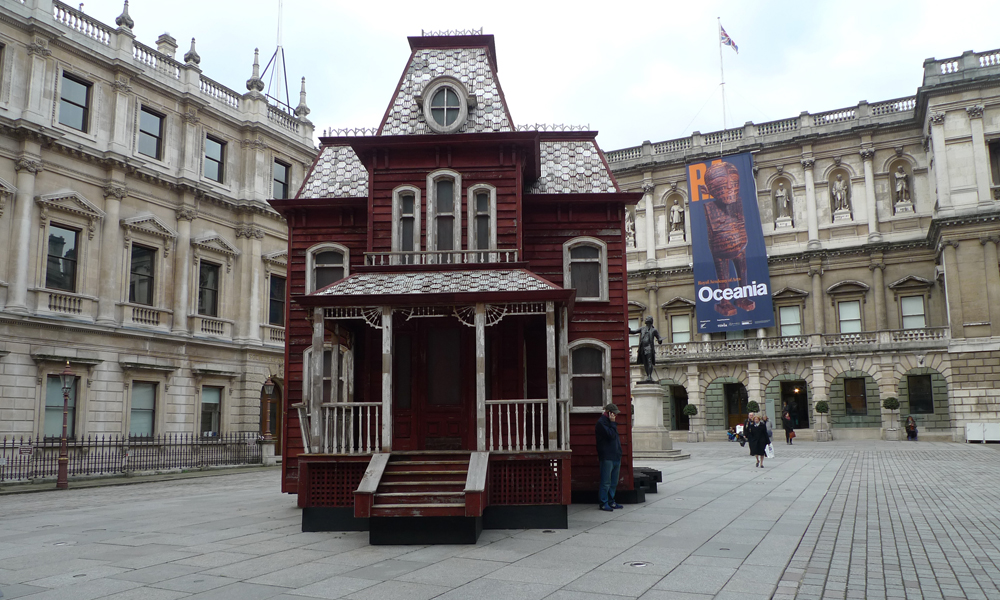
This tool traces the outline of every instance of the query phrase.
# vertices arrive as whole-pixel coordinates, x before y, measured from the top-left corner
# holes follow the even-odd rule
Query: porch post
[[[571,397],[570,389],[570,375],[568,341],[568,307],[562,306],[559,312],[558,334],[559,354],[559,383],[558,398],[566,399]]]
[[[323,381],[324,335],[324,308],[318,307],[313,310],[313,326],[311,364],[310,365],[311,379],[309,383],[311,390],[309,405],[308,409],[310,417],[309,425],[311,453],[319,453],[323,429],[322,425]]]
[[[548,417],[547,421],[548,429],[548,450],[557,450],[557,379],[556,356],[555,315],[554,301],[547,301],[546,306],[546,341]]]
[[[476,346],[476,444],[477,452],[484,452],[486,448],[485,430],[486,426],[486,396],[485,392],[486,384],[486,363],[485,328],[486,307],[485,303],[476,303],[475,310]]]
[[[393,373],[392,366],[393,350],[392,327],[392,306],[383,306],[382,312],[382,429],[381,452],[390,452],[392,443],[392,379]]]

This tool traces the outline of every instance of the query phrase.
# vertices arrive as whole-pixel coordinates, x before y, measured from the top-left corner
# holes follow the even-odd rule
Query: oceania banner
[[[693,253],[693,268],[695,284],[697,332],[702,333],[763,328],[774,326],[774,318],[767,258],[756,196],[751,154],[745,153],[688,165],[688,182]]]

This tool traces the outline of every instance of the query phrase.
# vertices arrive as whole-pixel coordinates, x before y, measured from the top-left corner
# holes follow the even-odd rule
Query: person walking
[[[615,420],[620,411],[615,404],[611,403],[604,407],[604,412],[597,422],[595,430],[600,471],[600,482],[599,493],[600,511],[611,511],[625,507],[616,502],[615,497],[619,476],[622,453],[622,448]]]
[[[763,468],[763,460],[765,457],[765,450],[768,440],[766,424],[762,422],[759,416],[755,415],[753,422],[749,428],[748,441],[750,448],[750,455],[756,457],[756,463],[755,467]]]
[[[765,425],[769,444],[773,442],[773,426],[766,413],[762,413],[762,421]]]
[[[787,404],[783,407],[782,416],[782,426],[784,430],[787,444],[792,446],[792,440],[794,436],[794,425],[791,413]]]

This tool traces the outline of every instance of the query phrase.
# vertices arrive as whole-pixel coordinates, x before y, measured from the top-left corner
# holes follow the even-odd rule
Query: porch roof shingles
[[[298,198],[320,198],[353,197],[368,198],[368,173],[355,152],[350,146],[327,146],[323,148]]]
[[[562,289],[524,270],[471,270],[466,271],[417,272],[399,273],[367,273],[355,274],[311,294],[313,296],[359,296],[470,293],[522,292],[561,290]]]

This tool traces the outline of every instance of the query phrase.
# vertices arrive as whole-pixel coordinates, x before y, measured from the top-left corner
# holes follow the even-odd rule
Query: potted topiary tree
[[[698,432],[694,427],[694,423],[690,423],[690,419],[694,417],[698,414],[697,406],[693,404],[686,404],[682,410],[682,413],[689,418],[689,425],[688,442],[700,442]]]
[[[895,426],[893,418],[895,411],[899,409],[900,405],[898,398],[894,397],[887,397],[882,403],[883,408],[889,411],[889,426],[886,430],[885,437],[886,441],[898,441],[900,440],[898,427]]]
[[[831,441],[832,437],[829,430],[825,426],[825,416],[829,411],[829,404],[825,401],[819,401],[815,403],[814,410],[820,416],[819,423],[819,427],[817,430],[817,442]]]
[[[750,400],[747,405],[748,412],[755,413],[759,412],[760,408],[758,403],[756,401]]]

